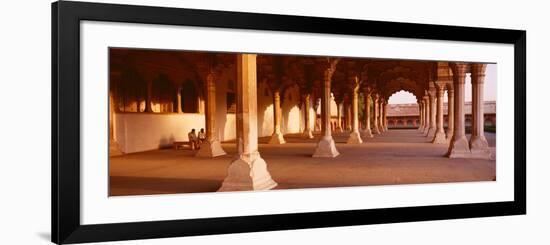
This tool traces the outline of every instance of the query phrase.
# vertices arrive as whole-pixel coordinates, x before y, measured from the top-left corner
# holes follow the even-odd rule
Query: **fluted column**
[[[491,154],[488,144],[484,134],[484,87],[483,89],[486,65],[484,64],[471,64],[472,98],[472,133],[470,141],[470,150],[474,157],[486,158],[490,158]]]
[[[284,144],[286,143],[284,139],[283,134],[281,131],[281,124],[282,112],[280,102],[280,92],[278,89],[273,92],[273,100],[274,122],[274,130],[270,140],[268,143],[271,144]]]
[[[444,84],[436,83],[437,90],[436,93],[437,98],[436,99],[436,130],[432,143],[437,144],[442,144],[446,143],[446,138],[443,123],[443,99],[445,86]]]
[[[183,113],[181,105],[182,103],[182,94],[181,96],[182,85],[177,85],[176,90],[177,88],[176,95],[176,113]]]
[[[383,123],[383,99],[384,98],[380,97],[378,103],[379,110],[378,113],[378,119],[377,117],[379,130],[380,133],[384,132]]]
[[[423,131],[424,129],[424,105],[423,100],[418,100],[418,115],[420,123],[420,126],[418,128],[419,131]]]
[[[454,109],[454,132],[449,146],[449,150],[447,156],[451,158],[459,158],[470,157],[471,155],[468,141],[465,134],[465,116],[464,107],[465,93],[464,88],[467,65],[463,63],[456,63],[453,72],[453,87],[455,92]]]
[[[334,140],[331,134],[331,112],[330,108],[331,96],[331,83],[332,75],[334,71],[334,67],[330,67],[325,69],[323,79],[322,92],[321,105],[322,127],[323,135],[318,143],[315,151],[312,157],[335,157],[339,155],[339,153],[336,149]]]
[[[450,141],[454,133],[454,90],[451,85],[450,87],[449,85],[447,92],[448,100],[448,110],[447,115],[448,119],[447,134],[447,141]]]
[[[346,112],[345,119],[345,131],[351,131],[352,127],[352,111],[351,98],[347,97],[344,101],[345,109],[345,114]]]
[[[359,144],[363,142],[359,131],[359,119],[358,115],[359,107],[358,109],[359,95],[359,82],[357,77],[353,79],[356,85],[353,89],[352,92],[351,106],[352,108],[352,127],[350,135],[347,141],[348,144]]]
[[[219,156],[227,154],[222,148],[217,136],[216,117],[216,102],[215,79],[215,73],[211,70],[203,74],[203,78],[205,86],[205,94],[206,98],[205,107],[205,120],[206,140],[202,142],[199,150],[196,154],[197,157],[214,157]]]
[[[424,104],[424,121],[425,125],[423,130],[423,134],[426,135],[428,133],[430,126],[430,104],[429,97],[426,92],[426,94],[423,98]]]
[[[337,107],[337,125],[335,131],[338,132],[343,132],[342,118],[343,112],[343,102],[338,103],[338,102],[336,103]]]
[[[371,125],[370,121],[371,115],[371,93],[366,91],[365,93],[364,91],[364,99],[365,109],[364,107],[365,113],[365,121],[364,119],[365,128],[363,132],[366,137],[371,138],[373,137],[371,129]]]
[[[429,139],[433,139],[434,135],[435,137],[436,127],[436,90],[435,88],[431,88],[428,92],[429,100],[429,105],[430,109],[429,118],[430,125],[428,129],[428,131],[426,135]]]
[[[313,131],[311,127],[311,115],[310,111],[311,105],[311,93],[307,93],[305,96],[304,102],[305,112],[305,122],[304,133],[304,137],[310,139],[314,138],[313,133]]]
[[[379,125],[379,118],[378,120],[379,114],[379,100],[380,96],[377,94],[374,95],[374,101],[373,99],[374,104],[373,109],[374,107],[374,114],[373,123],[374,121],[373,130],[372,134],[380,134]]]
[[[256,54],[237,54],[237,96],[236,100],[237,108],[236,121],[237,137],[236,141],[237,145],[237,158],[231,164],[228,169],[228,174],[218,191],[262,190],[266,190],[274,188],[278,185],[272,178],[268,171],[266,162],[262,159],[258,150],[257,105],[257,93]]]
[[[384,115],[383,119],[384,125],[384,131],[388,131],[388,100],[385,100],[384,103],[384,112],[383,116]]]

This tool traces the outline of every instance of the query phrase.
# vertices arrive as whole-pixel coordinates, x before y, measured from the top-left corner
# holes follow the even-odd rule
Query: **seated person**
[[[200,144],[202,144],[206,139],[206,137],[205,133],[204,128],[201,128],[198,134],[198,139]]]
[[[195,129],[192,129],[188,134],[189,144],[190,142],[191,147],[193,150],[197,149],[201,148],[200,147],[197,136],[195,132]]]

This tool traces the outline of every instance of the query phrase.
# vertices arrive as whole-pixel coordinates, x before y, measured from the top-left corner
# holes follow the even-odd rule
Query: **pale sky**
[[[486,69],[486,73],[484,87],[484,101],[496,101],[497,71],[497,64],[488,64]],[[389,99],[389,104],[403,104],[416,103],[417,101],[416,97],[412,93],[408,92],[402,90],[392,95]],[[465,101],[471,101],[471,79],[468,73],[466,77],[465,90]],[[447,102],[447,94],[445,91],[444,101]]]

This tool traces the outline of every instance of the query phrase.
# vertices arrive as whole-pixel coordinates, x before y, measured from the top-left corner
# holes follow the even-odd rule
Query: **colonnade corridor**
[[[260,155],[268,164],[268,169],[274,181],[278,183],[277,189],[382,185],[403,184],[478,181],[488,181],[495,180],[495,158],[487,159],[448,158],[444,156],[449,148],[449,144],[434,144],[418,129],[391,129],[371,138],[361,132],[363,144],[347,144],[350,132],[332,132],[333,137],[340,155],[333,158],[316,158],[310,157],[321,137],[321,132],[314,132],[312,139],[305,138],[303,134],[284,134],[286,144],[268,144],[271,136],[258,138]],[[195,158],[196,151],[188,149],[184,150],[164,149],[114,156],[110,158],[110,196],[181,193],[214,192],[218,190],[227,174],[227,170],[237,153],[235,141],[220,143],[228,155],[211,158]],[[494,157],[496,134],[484,132]]]

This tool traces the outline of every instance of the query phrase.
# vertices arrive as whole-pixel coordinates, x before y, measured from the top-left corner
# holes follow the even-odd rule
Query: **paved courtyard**
[[[377,135],[373,138],[365,139],[362,145],[349,145],[345,143],[349,133],[338,133],[333,135],[340,155],[335,158],[311,158],[319,136],[312,140],[302,139],[300,135],[285,135],[286,145],[267,145],[268,138],[260,138],[259,151],[266,161],[273,179],[278,183],[278,189],[328,187],[377,185],[456,182],[469,181],[490,181],[495,179],[495,160],[467,159],[451,159],[443,157],[448,148],[448,144],[440,145],[432,144],[416,130],[389,130],[381,135]],[[228,154],[211,159],[194,157],[195,152],[189,149],[178,150],[164,149],[124,155],[110,158],[110,195],[132,195],[207,192],[217,191],[227,173],[227,169],[236,152],[235,142],[226,142],[221,144]],[[495,133],[485,133],[493,154],[495,149]]]

